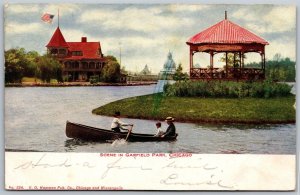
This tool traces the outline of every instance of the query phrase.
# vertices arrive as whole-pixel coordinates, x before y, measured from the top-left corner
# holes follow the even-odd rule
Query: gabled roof
[[[98,59],[102,58],[100,42],[68,42],[69,48],[68,48],[70,52],[75,51],[82,51],[83,56],[72,56],[65,58],[68,59]]]
[[[68,56],[64,57],[64,59],[74,60],[89,59],[104,59],[101,51],[101,47],[100,42],[88,42],[86,41],[86,37],[82,37],[82,42],[66,42],[58,26],[57,28],[48,44],[47,43],[46,47],[63,47],[68,48],[69,54],[68,52]],[[82,56],[72,56],[72,51],[78,51],[82,52]]]
[[[67,47],[65,48],[69,47],[62,34],[58,26],[57,28],[48,44],[47,43],[46,47]]]
[[[225,19],[190,38],[187,42],[187,44],[207,44],[211,43],[228,44],[237,44],[239,43],[243,44],[247,44],[256,43],[265,45],[269,44],[267,41],[261,38],[253,33],[242,27],[226,19]]]

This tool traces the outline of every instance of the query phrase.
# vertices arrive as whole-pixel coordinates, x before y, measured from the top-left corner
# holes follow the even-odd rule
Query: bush
[[[167,96],[190,97],[224,97],[237,98],[250,97],[263,98],[278,97],[282,97],[290,95],[290,92],[292,87],[288,85],[283,83],[278,83],[267,81],[261,82],[244,82],[222,81],[195,81],[177,82],[172,85],[168,84],[164,86],[164,94]]]
[[[120,64],[119,64],[114,56],[107,56],[106,59],[106,64],[102,70],[101,75],[101,81],[106,82],[110,82],[114,83],[119,82],[121,75],[121,71]]]
[[[93,75],[95,76],[90,76],[89,82],[92,84],[98,83],[99,81],[99,76],[97,75]]]

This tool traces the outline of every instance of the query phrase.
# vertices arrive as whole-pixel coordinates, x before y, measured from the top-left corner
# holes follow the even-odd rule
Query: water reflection
[[[64,146],[66,147],[66,151],[72,151],[78,146],[82,146],[87,145],[92,143],[90,142],[85,141],[78,139],[67,139],[65,142]]]

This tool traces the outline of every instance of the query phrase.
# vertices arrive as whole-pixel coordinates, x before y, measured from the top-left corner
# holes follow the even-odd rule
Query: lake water
[[[5,146],[6,150],[21,151],[73,152],[125,152],[136,153],[140,152],[147,153],[192,152],[193,153],[239,153],[262,154],[296,154],[296,125],[292,124],[280,125],[239,125],[235,124],[229,125],[199,124],[185,123],[175,123],[179,135],[177,141],[173,142],[125,143],[107,143],[87,142],[70,139],[65,136],[65,125],[67,120],[92,126],[101,127],[109,129],[112,118],[110,117],[98,116],[91,113],[92,109],[116,100],[134,96],[150,94],[159,89],[154,85],[147,86],[97,87],[63,87],[59,88],[43,87],[5,88]],[[124,122],[136,124],[133,130],[143,133],[155,133],[155,121],[148,120],[128,119],[123,119]],[[163,124],[162,128],[166,129],[167,125]]]

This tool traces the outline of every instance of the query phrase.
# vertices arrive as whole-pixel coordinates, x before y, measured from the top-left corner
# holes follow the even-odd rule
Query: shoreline
[[[244,120],[246,121],[240,120],[236,120],[216,119],[189,119],[175,118],[175,123],[177,122],[182,123],[186,123],[205,124],[239,124],[250,125],[248,124],[255,125],[260,125],[265,124],[263,125],[274,124],[279,124],[277,125],[284,124],[296,124],[296,120],[285,120],[287,121],[280,120],[276,121],[258,120]],[[159,122],[165,121],[165,118],[154,118],[139,116],[141,117],[134,117],[123,115],[122,118],[133,119],[151,120],[154,121],[161,121]],[[102,114],[101,116],[104,116],[113,117],[113,115],[106,115]],[[96,115],[98,114],[92,113]]]
[[[295,96],[265,99],[261,98],[243,98],[239,99],[233,98],[200,98],[164,97],[160,100],[155,99],[155,95],[154,94],[127,98],[115,101],[91,110],[94,115],[113,116],[114,112],[117,110],[121,112],[122,117],[126,118],[139,119],[162,121],[168,116],[171,116],[175,118],[175,122],[205,124],[281,124],[294,124],[296,123],[294,103],[295,99]],[[158,106],[157,110],[151,113],[154,107]],[[154,102],[160,101],[159,106]]]
[[[88,82],[77,82],[59,83],[18,83],[11,83],[5,84],[5,87],[83,87],[102,86],[137,86],[150,85],[157,84],[157,81],[142,81],[140,82],[121,83],[100,83],[92,84]]]

